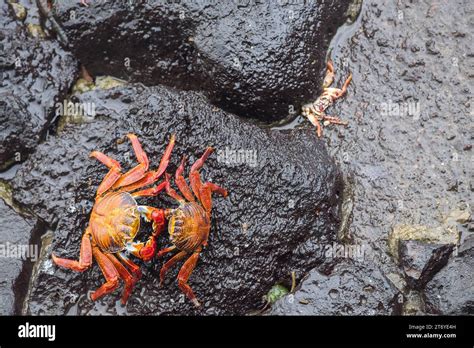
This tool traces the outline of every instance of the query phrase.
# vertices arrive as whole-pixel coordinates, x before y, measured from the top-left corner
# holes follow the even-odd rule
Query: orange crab
[[[161,267],[160,274],[160,285],[163,283],[166,272],[175,264],[184,258],[189,257],[184,263],[178,275],[178,286],[183,292],[193,303],[198,308],[200,304],[188,283],[189,278],[197,263],[201,251],[203,247],[207,246],[210,229],[210,225],[212,202],[211,196],[213,192],[217,192],[225,198],[228,194],[226,190],[210,182],[202,183],[200,176],[199,170],[203,165],[205,161],[214,150],[210,146],[204,153],[192,166],[190,171],[189,178],[191,190],[183,176],[185,162],[186,158],[183,158],[175,174],[175,181],[184,198],[180,195],[171,187],[168,174],[166,174],[165,187],[167,194],[173,198],[179,203],[179,207],[175,209],[167,209],[163,210],[164,215],[168,222],[168,231],[172,245],[159,251],[156,257],[160,257],[172,251],[179,251]],[[152,219],[153,211],[148,212],[148,218]]]
[[[323,85],[323,93],[317,100],[312,103],[307,104],[302,107],[302,112],[303,116],[307,117],[312,124],[317,128],[317,134],[320,138],[322,134],[322,129],[319,121],[324,121],[324,124],[332,124],[347,125],[348,123],[339,119],[338,117],[330,116],[327,115],[323,112],[334,103],[334,101],[345,95],[347,88],[352,79],[352,75],[351,72],[341,88],[329,88],[333,81],[334,77],[334,69],[332,61],[328,59],[327,66],[327,70]]]
[[[94,157],[110,169],[97,189],[95,201],[90,217],[89,224],[82,238],[79,261],[60,258],[52,254],[53,261],[59,266],[82,272],[89,268],[92,263],[92,256],[96,259],[106,280],[104,284],[91,294],[91,299],[95,300],[113,291],[119,286],[119,277],[124,281],[125,285],[121,301],[125,304],[141,274],[139,267],[122,253],[126,250],[145,261],[151,259],[155,253],[156,247],[156,238],[165,226],[165,217],[162,210],[145,206],[139,206],[135,199],[139,197],[150,196],[155,196],[167,187],[168,183],[164,181],[156,186],[138,191],[136,190],[155,183],[163,174],[167,168],[175,140],[173,134],[156,171],[148,171],[149,161],[137,137],[132,134],[127,134],[139,164],[123,175],[120,164],[115,160],[98,151],[93,151],[89,156]],[[133,241],[140,228],[140,216],[153,220],[153,232],[146,243],[137,243]]]

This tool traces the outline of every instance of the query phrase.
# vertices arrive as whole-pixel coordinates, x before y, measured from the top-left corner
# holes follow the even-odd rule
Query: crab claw
[[[138,211],[141,215],[146,221],[151,221],[153,228],[153,235],[158,236],[164,229],[166,222],[165,214],[166,216],[166,210],[160,209],[155,208],[147,206],[138,206]]]
[[[148,261],[152,259],[155,254],[157,248],[157,244],[154,238],[150,238],[145,245],[139,252],[140,258],[145,261]]]
[[[137,257],[145,261],[148,261],[152,259],[156,252],[157,248],[156,238],[158,237],[165,228],[166,222],[166,210],[156,208],[147,206],[138,206],[137,209],[141,216],[146,220],[152,222],[153,231],[147,242],[132,243],[129,249],[130,252]]]
[[[133,243],[127,246],[127,250],[132,254],[137,257],[146,262],[151,260],[153,257],[156,251],[157,245],[154,237],[152,236],[151,236],[146,243],[142,242],[137,243]]]

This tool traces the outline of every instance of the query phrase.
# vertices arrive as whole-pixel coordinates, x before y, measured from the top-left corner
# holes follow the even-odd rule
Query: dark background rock
[[[91,2],[87,8],[74,1],[59,2],[55,4],[57,16],[62,24],[76,55],[92,74],[110,75],[149,85],[163,84],[183,89],[204,91],[213,103],[242,117],[250,117],[265,121],[275,121],[298,113],[302,104],[312,101],[318,96],[325,68],[326,53],[329,42],[339,26],[347,20],[345,13],[351,1],[284,1],[277,4],[266,1],[186,1]]]
[[[425,291],[425,301],[431,313],[450,315],[470,315],[474,314],[474,248],[469,238],[460,246],[460,253],[455,257],[451,258],[449,262],[427,285]]]
[[[474,254],[474,235],[473,233],[469,233],[463,241],[461,245],[459,247],[457,251],[457,255],[461,256]]]
[[[6,315],[21,314],[22,301],[25,297],[32,266],[32,260],[27,256],[35,256],[24,254],[24,258],[11,254],[8,250],[13,250],[17,251],[19,246],[26,247],[36,245],[37,251],[36,256],[39,256],[39,245],[36,237],[41,231],[41,224],[34,218],[23,216],[8,205],[0,197],[0,215],[1,219],[0,230],[0,245],[2,245],[2,257],[0,257],[0,315]],[[3,251],[9,252],[4,256]]]
[[[82,274],[53,267],[49,254],[41,262],[30,293],[27,314],[92,314],[96,313],[131,314],[243,314],[262,305],[262,297],[279,279],[288,279],[292,270],[300,277],[313,267],[323,262],[325,258],[314,253],[319,243],[327,244],[334,240],[339,222],[340,193],[342,189],[341,175],[312,131],[297,131],[281,133],[264,130],[209,105],[203,97],[192,92],[176,92],[160,87],[127,86],[104,91],[97,90],[80,95],[75,102],[92,103],[96,106],[97,117],[90,123],[66,126],[61,133],[40,145],[35,153],[20,169],[13,182],[15,200],[33,211],[55,228],[52,250],[63,257],[78,258],[81,234],[86,226],[96,189],[106,172],[106,167],[87,157],[92,150],[100,150],[120,161],[126,169],[136,163],[129,143],[116,144],[129,132],[136,132],[149,156],[152,168],[157,166],[171,133],[177,133],[177,142],[168,171],[173,174],[182,155],[186,154],[192,164],[209,144],[217,148],[202,170],[204,180],[213,181],[229,190],[228,199],[215,197],[209,246],[204,252],[189,282],[203,305],[203,311],[197,311],[181,294],[176,281],[177,268],[170,272],[164,287],[159,289],[159,270],[164,261],[158,260],[143,266],[144,273],[125,309],[118,305],[119,290],[95,303],[86,298],[87,291],[95,290],[104,280],[97,266]],[[250,163],[228,163],[222,152],[227,150],[254,150],[258,158],[253,167]],[[159,198],[139,201],[161,207],[177,206],[162,194]],[[151,228],[145,224],[140,239],[145,239]],[[168,244],[164,236],[160,241],[161,248]]]
[[[28,16],[25,22],[15,19],[13,11],[5,0],[0,5],[0,171],[16,162],[25,160],[28,154],[32,152],[37,144],[44,136],[55,114],[55,103],[60,102],[77,76],[78,68],[77,61],[71,53],[64,51],[56,41],[32,37],[27,30],[27,23],[34,20],[35,6],[28,7]]]
[[[335,266],[330,275],[325,275],[315,270],[311,272],[294,295],[290,294],[281,299],[274,304],[268,314],[274,315],[390,315],[393,311],[393,302],[398,292],[385,278],[376,265],[365,261],[361,262],[345,260]]]
[[[4,94],[0,96],[0,132],[1,136],[0,141],[0,170],[6,169],[14,163],[19,162],[25,159],[27,155],[33,151],[39,141],[41,129],[46,124],[38,125],[40,124],[33,125],[32,122],[38,121],[27,109],[27,104],[23,102],[17,97],[13,95]]]
[[[424,287],[440,269],[446,265],[454,248],[454,244],[435,244],[412,240],[401,240],[399,248],[399,257],[400,265],[405,274],[408,285],[413,288],[420,289]]]

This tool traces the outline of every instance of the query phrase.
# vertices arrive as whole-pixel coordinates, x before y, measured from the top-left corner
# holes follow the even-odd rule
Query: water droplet
[[[337,299],[339,296],[339,291],[335,289],[331,289],[328,294],[329,294],[329,296],[333,299]]]

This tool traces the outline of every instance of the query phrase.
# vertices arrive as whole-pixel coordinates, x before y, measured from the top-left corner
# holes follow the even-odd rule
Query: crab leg
[[[180,252],[176,254],[163,265],[160,271],[160,286],[161,286],[164,280],[164,278],[166,274],[169,269],[170,268],[179,261],[186,257],[188,254],[184,251],[180,251]]]
[[[334,73],[334,69],[332,61],[329,59],[327,63],[327,71],[324,80],[323,84],[323,88],[325,88],[329,87],[332,83],[334,79],[335,74]]]
[[[324,115],[321,115],[324,121],[327,121],[334,124],[347,125],[348,125],[348,122],[346,121],[344,121],[337,117],[329,116],[322,114]]]
[[[136,135],[132,134],[127,134],[127,136],[131,142],[134,152],[139,164],[121,176],[119,180],[117,180],[113,186],[113,188],[117,188],[129,185],[143,178],[149,166],[149,162],[148,158],[141,145]]]
[[[312,113],[308,113],[310,114],[307,114],[307,117],[312,124],[317,128],[317,136],[320,138],[322,135],[322,128],[320,123],[316,116]]]
[[[156,256],[159,257],[160,257],[176,249],[176,245],[175,247],[174,245],[163,249],[158,252]]]
[[[103,285],[91,294],[91,299],[94,301],[103,296],[113,291],[118,287],[119,283],[118,279],[119,275],[117,271],[112,262],[108,259],[106,255],[100,251],[98,247],[94,246],[92,250],[93,254],[101,269],[106,281]]]
[[[350,73],[348,77],[344,83],[342,88],[341,89],[341,94],[338,96],[340,97],[344,95],[346,93],[347,89],[348,86],[352,79],[352,74]]]
[[[90,237],[90,232],[89,227],[84,234],[82,238],[80,253],[79,261],[61,258],[57,257],[53,252],[52,257],[55,264],[59,266],[77,271],[82,272],[89,268],[92,263],[92,251]]]
[[[132,193],[131,194],[132,196],[136,198],[141,197],[150,197],[158,195],[159,193],[165,189],[167,185],[166,181],[164,181],[158,185],[154,187],[142,190]]]
[[[184,171],[184,165],[186,158],[187,157],[183,156],[181,163],[175,174],[175,181],[180,191],[189,202],[195,202],[195,199],[193,195],[182,174]]]
[[[99,196],[111,188],[114,184],[121,176],[121,166],[117,161],[98,151],[93,151],[89,156],[95,158],[105,165],[110,169],[97,189],[96,196]]]
[[[175,135],[173,134],[170,139],[170,141],[160,162],[158,169],[155,171],[149,171],[139,180],[126,186],[122,187],[122,190],[129,192],[143,187],[152,184],[158,180],[164,173],[168,165],[175,142]]]
[[[129,271],[125,268],[125,266],[121,264],[113,254],[105,254],[105,255],[111,262],[117,271],[121,279],[123,279],[123,280],[125,284],[122,297],[120,302],[125,305],[130,295],[137,280],[136,278],[132,277],[132,276]]]
[[[166,188],[166,193],[171,197],[175,199],[176,201],[181,202],[185,202],[184,198],[179,195],[171,186],[169,180],[169,175],[167,172],[165,175],[165,182],[167,183]]]
[[[200,193],[202,184],[199,173],[199,170],[203,165],[205,161],[214,150],[212,147],[208,147],[200,159],[199,159],[192,165],[189,177],[190,181],[191,187],[196,197],[200,200]]]
[[[212,192],[216,192],[225,197],[228,195],[227,191],[223,188],[213,183],[208,182],[201,186],[200,195],[200,200],[202,204],[202,205],[208,214],[210,214],[212,207],[212,197],[211,199]],[[199,175],[198,178],[200,180]]]
[[[118,259],[127,265],[131,271],[132,274],[135,280],[139,280],[141,277],[141,271],[139,267],[139,266],[134,263],[127,257],[121,253],[117,253],[116,255]]]
[[[200,249],[198,249],[187,259],[178,274],[178,286],[183,292],[193,303],[198,308],[200,304],[193,292],[190,286],[187,284],[188,280],[192,273],[197,263],[199,257]]]

